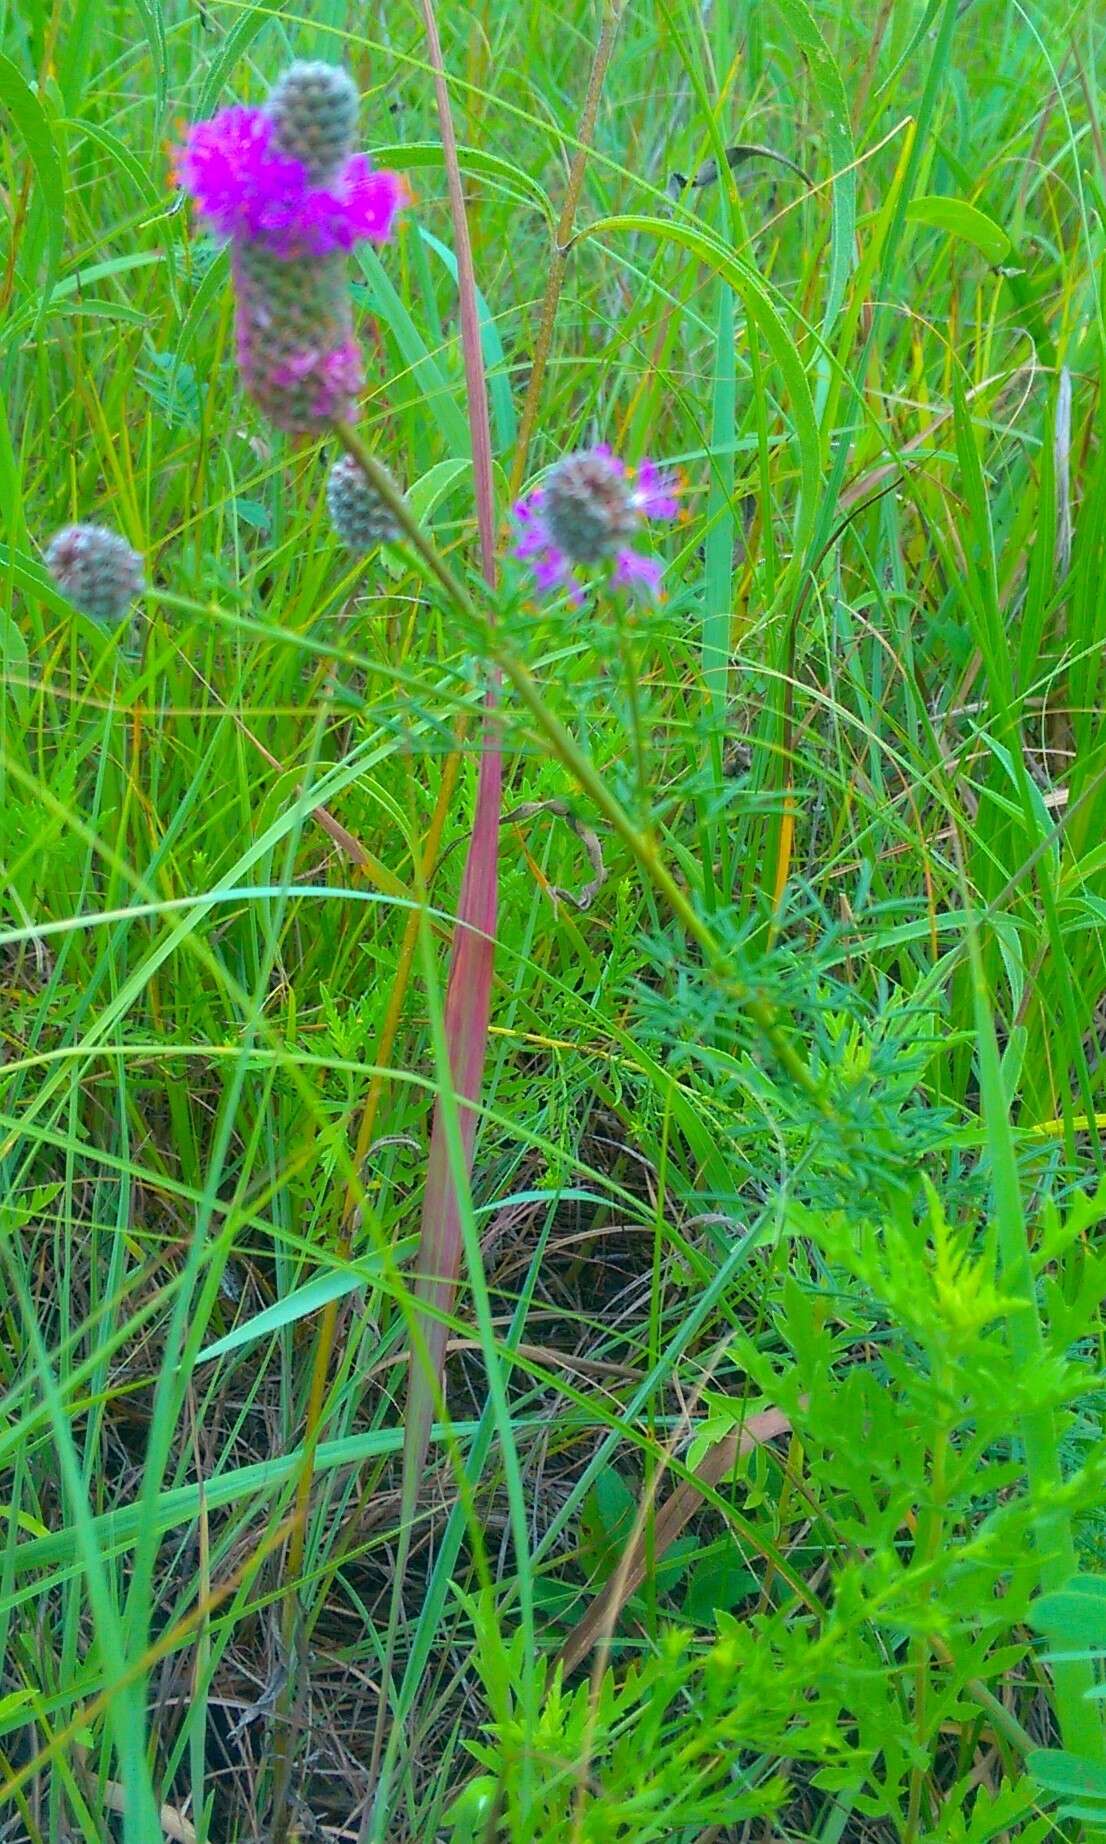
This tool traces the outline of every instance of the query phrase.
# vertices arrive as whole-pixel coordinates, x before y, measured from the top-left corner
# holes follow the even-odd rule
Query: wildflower
[[[140,594],[144,586],[143,560],[117,533],[96,524],[78,524],[61,529],[52,540],[45,554],[46,565],[57,584],[76,607],[93,619],[114,624],[124,619],[134,598]]]
[[[354,401],[362,383],[361,355],[354,332],[343,259],[330,258],[303,265],[280,258],[262,243],[239,240],[232,245],[232,269],[236,298],[236,354],[244,388],[275,426],[293,434],[311,432],[354,414]]]
[[[352,456],[343,456],[330,471],[327,484],[327,503],[331,521],[339,537],[348,549],[362,553],[370,551],[380,544],[393,541],[399,534],[395,519]]]
[[[285,247],[294,240],[296,213],[302,210],[308,182],[302,163],[282,153],[275,144],[274,124],[261,108],[232,107],[191,127],[175,165],[175,179],[196,201],[197,208],[213,230],[228,237],[264,241]]]
[[[352,152],[356,136],[360,101],[355,83],[345,70],[322,62],[297,61],[277,81],[270,91],[267,107],[280,148],[303,163],[314,183],[320,181],[342,164]]]
[[[521,531],[514,555],[529,564],[541,591],[567,589],[576,603],[584,599],[577,566],[613,565],[612,578],[617,585],[655,593],[660,585],[661,564],[632,548],[632,542],[645,520],[675,520],[679,515],[674,478],[649,459],[632,471],[605,444],[564,456],[552,469],[545,483],[516,504],[515,515]]]
[[[245,388],[275,425],[289,432],[308,432],[353,415],[362,376],[343,257],[361,241],[388,242],[407,191],[399,174],[375,169],[366,154],[353,151],[359,98],[349,74],[327,63],[294,63],[273,86],[264,108],[231,107],[189,129],[174,175],[212,228],[230,239],[237,306],[236,346]]]
[[[218,234],[264,245],[275,254],[291,260],[351,250],[359,241],[387,242],[397,213],[407,196],[400,175],[373,167],[367,155],[352,152],[316,178],[318,154],[312,153],[312,165],[290,153],[268,111],[261,108],[233,107],[191,128],[175,168],[176,179],[194,199],[201,214]]]

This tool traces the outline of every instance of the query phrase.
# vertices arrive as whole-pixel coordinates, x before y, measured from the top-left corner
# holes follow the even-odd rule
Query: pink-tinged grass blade
[[[502,782],[502,753],[493,746],[481,758],[474,824],[462,885],[445,1002],[444,1024],[452,1090],[459,1106],[459,1127],[466,1177],[470,1171],[488,1038],[497,910],[498,840]],[[419,1318],[425,1351],[416,1354],[410,1370],[404,1463],[404,1521],[407,1528],[427,1450],[435,1402],[439,1394],[448,1334],[445,1319],[452,1307],[464,1244],[456,1182],[440,1102],[435,1107],[422,1212],[415,1298],[428,1312]]]
[[[466,1180],[471,1161],[487,1045],[498,887],[498,835],[501,806],[502,760],[493,728],[497,689],[493,680],[487,695],[473,831],[462,882],[445,1006],[445,1030],[453,1092],[462,1106],[461,1128]],[[426,1454],[435,1399],[439,1392],[447,1337],[444,1319],[452,1304],[463,1251],[457,1190],[439,1104],[435,1108],[421,1221],[415,1297],[432,1311],[421,1326],[430,1368],[415,1362],[410,1370],[404,1462],[403,1517],[408,1526]],[[433,68],[453,227],[482,574],[493,589],[496,581],[492,461],[488,401],[471,246],[439,35],[431,0],[423,1],[430,64]]]
[[[486,699],[473,830],[462,881],[444,1011],[444,1045],[451,1093],[435,1106],[422,1211],[414,1293],[419,1312],[409,1374],[401,1496],[401,1521],[380,1702],[370,1776],[375,1781],[378,1772],[407,1560],[419,1484],[425,1466],[435,1405],[441,1399],[449,1316],[454,1302],[465,1239],[463,1223],[487,1049],[498,898],[498,838],[502,800],[502,757],[495,731],[497,683],[493,675]],[[422,0],[429,59],[433,71],[452,219],[481,563],[488,587],[495,588],[495,516],[488,400],[471,245],[441,47],[432,0]],[[362,1836],[369,1837],[386,1801],[386,1786],[380,1785],[374,1806],[367,1811]]]
[[[487,697],[473,831],[462,882],[445,1006],[445,1029],[453,1091],[462,1106],[461,1128],[466,1174],[470,1170],[487,1044],[498,889],[498,843],[503,763],[492,727],[497,693],[493,682]],[[403,1508],[406,1528],[425,1461],[435,1398],[439,1393],[448,1330],[438,1313],[449,1313],[461,1263],[462,1239],[456,1176],[451,1166],[440,1102],[435,1108],[421,1222],[415,1297],[432,1311],[421,1326],[431,1367],[411,1365],[404,1461]],[[423,0],[430,62],[433,67],[454,234],[467,400],[482,569],[489,586],[495,588],[494,509],[489,413],[471,247],[439,36],[431,0]]]
[[[472,444],[474,485],[482,567],[485,579],[493,589],[496,581],[494,496],[492,474],[492,454],[487,387],[480,333],[480,322],[471,245],[456,142],[433,0],[422,0],[430,64],[433,71],[454,239],[468,415]]]

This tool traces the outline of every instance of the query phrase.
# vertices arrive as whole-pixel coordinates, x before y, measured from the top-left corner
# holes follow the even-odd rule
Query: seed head
[[[77,524],[63,529],[53,538],[46,552],[47,567],[57,584],[76,607],[95,620],[116,624],[125,618],[131,603],[144,587],[143,559],[116,533],[96,524]]]
[[[366,553],[383,543],[394,541],[399,533],[393,514],[380,498],[355,459],[348,455],[342,457],[331,470],[327,482],[327,504],[332,523],[343,544],[352,552]]]
[[[327,178],[353,153],[359,112],[359,94],[351,76],[342,68],[323,62],[300,61],[293,63],[271,88],[265,109],[274,124],[276,146],[283,153],[301,162],[316,185]]]

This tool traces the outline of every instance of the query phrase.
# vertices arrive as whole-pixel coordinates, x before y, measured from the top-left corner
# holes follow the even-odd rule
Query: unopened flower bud
[[[76,607],[95,620],[116,624],[124,619],[134,598],[140,594],[144,586],[143,560],[117,533],[96,524],[78,524],[61,529],[53,539],[46,552],[45,562],[56,583]]]
[[[345,546],[352,551],[364,553],[383,543],[394,541],[399,534],[395,518],[353,457],[346,455],[331,468],[327,483],[327,504],[333,526]]]
[[[314,183],[319,183],[336,170],[353,153],[359,112],[359,95],[353,80],[343,68],[323,62],[297,61],[272,86],[265,108],[274,125],[274,139],[280,151],[302,162]]]

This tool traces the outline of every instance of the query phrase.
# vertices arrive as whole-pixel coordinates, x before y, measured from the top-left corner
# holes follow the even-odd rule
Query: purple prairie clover
[[[349,251],[360,241],[388,242],[396,215],[408,196],[400,175],[373,167],[367,155],[353,152],[320,180],[312,180],[312,168],[288,152],[270,115],[262,108],[232,107],[190,129],[174,169],[178,183],[193,197],[201,216],[220,235],[259,243],[289,260]]]
[[[348,455],[342,457],[331,470],[327,480],[326,499],[331,522],[338,536],[348,550],[366,554],[381,544],[394,541],[400,534],[394,515],[378,494],[355,459]]]
[[[680,517],[676,477],[648,459],[632,470],[604,444],[564,456],[551,470],[544,483],[515,505],[519,534],[514,555],[529,565],[540,591],[566,589],[575,603],[584,600],[578,569],[608,564],[615,585],[657,593],[660,584],[661,564],[633,548],[632,542],[646,520],[673,521]]]
[[[363,377],[360,350],[355,337],[343,258],[327,258],[308,264],[289,263],[262,243],[236,239],[232,246],[232,269],[236,298],[236,354],[244,388],[275,426],[290,433],[311,433],[339,420],[352,419]]]
[[[283,73],[262,108],[231,107],[189,129],[174,174],[211,228],[230,239],[237,305],[236,350],[245,388],[274,425],[290,433],[309,433],[354,416],[363,377],[346,277],[345,255],[361,241],[388,242],[408,191],[400,175],[374,168],[367,155],[353,151],[359,99],[351,77],[337,66],[299,62]]]
[[[144,588],[143,559],[118,534],[105,527],[86,523],[65,527],[54,536],[45,554],[46,565],[58,586],[77,608],[95,620],[116,625],[125,618],[132,602]]]

